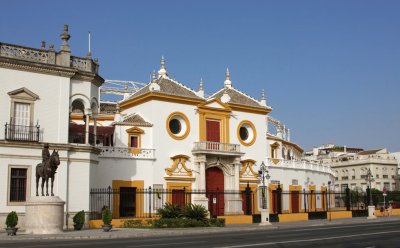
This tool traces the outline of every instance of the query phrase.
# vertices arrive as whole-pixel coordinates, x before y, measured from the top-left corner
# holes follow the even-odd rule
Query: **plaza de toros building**
[[[260,214],[261,202],[260,187],[264,184],[258,172],[262,163],[266,165],[270,176],[265,183],[268,189],[267,207],[271,213],[275,213],[278,205],[273,193],[279,188],[284,191],[292,192],[313,191],[326,191],[327,183],[335,179],[329,165],[300,161],[304,149],[290,140],[290,132],[284,124],[268,115],[272,111],[263,92],[260,99],[254,98],[237,89],[227,69],[220,90],[209,95],[205,94],[206,85],[200,82],[199,90],[194,90],[169,77],[165,61],[162,57],[159,73],[154,73],[150,82],[136,91],[126,95],[123,100],[115,102],[100,102],[100,89],[105,80],[99,75],[99,62],[91,57],[90,52],[84,57],[73,56],[68,42],[70,36],[67,25],[61,35],[62,43],[59,51],[55,50],[53,45],[37,49],[10,44],[0,43],[0,102],[3,109],[0,119],[5,131],[0,133],[0,188],[0,224],[9,211],[16,211],[20,214],[23,226],[24,203],[36,193],[35,166],[42,161],[41,152],[44,143],[49,143],[50,147],[59,151],[61,162],[57,171],[54,188],[55,194],[66,202],[65,208],[66,224],[72,226],[71,215],[83,209],[87,213],[98,213],[105,206],[112,208],[114,218],[133,218],[156,213],[157,209],[166,202],[202,204],[209,209],[211,215],[224,216],[232,223],[252,220],[251,216]],[[318,209],[325,209],[326,200],[319,197],[311,197],[306,200],[291,193],[290,199],[282,199],[282,212],[291,213],[302,212],[307,203]],[[112,190],[113,195],[94,194],[108,188]],[[245,202],[244,192],[250,189],[253,195]],[[148,198],[144,192],[153,192]]]

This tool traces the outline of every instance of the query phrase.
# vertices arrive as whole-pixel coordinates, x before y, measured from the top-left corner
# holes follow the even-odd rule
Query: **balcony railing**
[[[99,157],[112,158],[124,158],[143,159],[155,159],[155,149],[132,148],[124,147],[114,147],[98,146],[97,148],[101,149],[101,153],[100,153]]]
[[[38,124],[34,126],[15,125],[6,123],[5,126],[5,140],[14,141],[21,141],[36,142],[40,142],[41,140],[41,136],[40,127]]]
[[[229,153],[240,153],[240,145],[236,144],[222,143],[216,142],[204,141],[202,142],[196,142],[195,141],[193,150],[194,152],[199,151],[211,151]]]

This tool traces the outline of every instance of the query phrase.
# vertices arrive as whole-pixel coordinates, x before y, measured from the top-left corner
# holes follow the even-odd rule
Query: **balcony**
[[[240,145],[236,144],[222,143],[216,142],[204,141],[202,142],[195,142],[194,145],[192,152],[195,154],[201,154],[199,153],[207,154],[228,155],[236,156],[244,154],[240,152]]]
[[[27,126],[21,125],[7,124],[6,122],[5,127],[5,140],[12,141],[17,141],[36,142],[40,142],[41,140],[42,135],[40,130],[40,126],[38,124],[34,126]]]
[[[98,148],[102,151],[100,152],[99,157],[107,158],[138,159],[155,159],[155,149],[132,148],[124,147],[116,147],[98,146]]]

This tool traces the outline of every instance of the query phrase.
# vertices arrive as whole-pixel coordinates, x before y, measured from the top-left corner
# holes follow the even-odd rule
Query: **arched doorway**
[[[220,168],[216,167],[211,167],[206,170],[206,193],[207,197],[209,200],[209,207],[210,213],[213,217],[220,216],[224,215],[224,176],[223,172]]]

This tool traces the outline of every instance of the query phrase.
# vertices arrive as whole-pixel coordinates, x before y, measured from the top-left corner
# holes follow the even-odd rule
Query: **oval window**
[[[181,132],[182,126],[179,120],[177,119],[171,119],[169,123],[169,128],[173,134],[179,134]]]
[[[249,137],[249,133],[246,127],[242,126],[241,128],[240,126],[240,138],[244,141],[246,141],[248,138]]]

